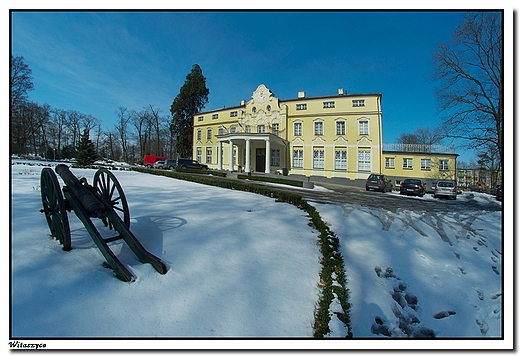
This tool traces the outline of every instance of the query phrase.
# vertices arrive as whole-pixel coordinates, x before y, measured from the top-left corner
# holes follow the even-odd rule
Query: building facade
[[[364,179],[372,172],[381,173],[383,169],[382,146],[382,125],[381,94],[346,95],[341,88],[335,96],[307,97],[304,92],[299,92],[296,99],[279,100],[265,85],[261,84],[253,93],[251,99],[238,106],[194,114],[193,157],[213,169],[232,171],[289,174],[293,175],[347,178],[352,179]]]
[[[457,181],[457,171],[456,160],[458,156],[455,152],[455,146],[427,145],[405,144],[383,144],[383,148],[382,152],[384,164],[383,173],[388,176],[396,188],[405,178],[416,178],[421,179],[427,191],[432,190],[434,185],[441,180]]]

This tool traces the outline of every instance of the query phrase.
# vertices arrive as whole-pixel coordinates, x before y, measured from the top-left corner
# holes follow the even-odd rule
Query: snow
[[[39,182],[42,165],[13,164],[11,171],[11,339],[47,340],[47,348],[135,348],[135,342],[145,343],[145,348],[205,348],[208,342],[211,348],[334,348],[439,348],[438,341],[387,343],[385,333],[392,338],[427,337],[431,333],[447,342],[450,348],[501,348],[509,346],[510,297],[505,305],[503,293],[511,292],[510,274],[502,263],[512,251],[502,245],[502,212],[484,210],[490,204],[500,204],[484,194],[462,195],[473,204],[481,204],[484,209],[442,214],[404,210],[395,212],[352,204],[323,204],[312,202],[324,220],[340,239],[348,281],[351,323],[354,340],[302,341],[298,338],[312,338],[314,313],[319,297],[320,256],[317,231],[308,225],[309,219],[303,210],[267,197],[130,171],[113,171],[123,188],[129,204],[132,219],[130,229],[148,251],[162,259],[169,269],[165,275],[158,274],[150,264],[142,264],[121,240],[109,244],[118,257],[134,274],[136,281],[128,283],[118,280],[110,269],[102,268],[104,258],[74,213],[69,213],[73,250],[65,252],[56,240],[51,238],[41,207]],[[93,344],[76,339],[73,344],[51,338],[116,338],[109,344]],[[330,338],[345,336],[345,325],[332,317]],[[71,168],[72,173],[91,181],[96,170]],[[182,338],[168,343],[117,339],[126,338]],[[221,344],[222,337],[234,343]],[[257,338],[269,338],[258,345]],[[461,342],[467,338],[477,338],[469,342]],[[451,345],[450,339],[460,341]]]

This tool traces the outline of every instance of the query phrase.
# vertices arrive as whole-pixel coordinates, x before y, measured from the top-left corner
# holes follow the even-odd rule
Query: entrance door
[[[259,172],[265,172],[266,158],[266,149],[264,148],[256,148],[256,171]]]

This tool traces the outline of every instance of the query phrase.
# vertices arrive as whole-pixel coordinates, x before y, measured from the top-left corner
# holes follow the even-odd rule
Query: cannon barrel
[[[73,194],[85,209],[89,215],[101,218],[104,216],[105,208],[102,202],[99,201],[90,190],[86,188],[70,170],[68,166],[63,164],[59,164],[55,169],[65,183],[71,190]]]

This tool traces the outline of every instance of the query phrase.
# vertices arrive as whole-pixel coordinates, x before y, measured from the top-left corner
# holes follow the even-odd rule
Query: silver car
[[[445,197],[456,200],[457,196],[457,189],[454,181],[439,181],[436,185],[434,189],[434,198],[441,197]]]

